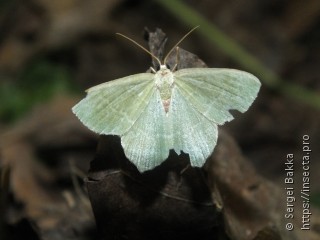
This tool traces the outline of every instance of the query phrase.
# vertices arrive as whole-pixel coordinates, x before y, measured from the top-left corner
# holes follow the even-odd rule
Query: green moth
[[[250,107],[257,95],[261,84],[257,78],[251,74],[240,70],[217,68],[188,68],[175,71],[175,66],[171,71],[166,65],[166,60],[172,51],[191,31],[170,50],[163,63],[140,45],[140,46],[159,62],[160,68],[157,72],[153,68],[151,73],[144,73],[136,74],[97,85],[87,90],[87,96],[71,109],[86,127],[99,134],[112,135],[117,135],[121,137],[121,144],[128,159],[142,172],[155,168],[168,158],[170,149],[174,150],[178,155],[182,152],[189,154],[191,166],[201,167],[212,153],[217,142],[218,134],[217,126],[234,119],[229,110],[234,109],[243,113]]]

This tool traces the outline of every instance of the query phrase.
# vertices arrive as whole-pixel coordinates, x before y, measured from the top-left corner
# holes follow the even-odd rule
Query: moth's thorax
[[[170,105],[172,93],[172,91],[174,84],[174,77],[172,71],[165,66],[166,65],[160,65],[160,70],[155,73],[155,85],[160,94],[160,95],[165,112],[168,113]]]

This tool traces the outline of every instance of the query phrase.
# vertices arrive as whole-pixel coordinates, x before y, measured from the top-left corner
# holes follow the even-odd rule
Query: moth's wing
[[[168,132],[167,125],[167,120],[160,96],[158,91],[154,91],[150,98],[147,106],[140,116],[135,122],[131,129],[121,137],[121,143],[124,149],[125,154],[129,160],[135,164],[140,172],[152,169],[168,158],[170,147],[171,149],[170,140],[172,133]]]
[[[179,155],[181,151],[189,154],[191,166],[201,167],[213,151],[217,141],[218,134],[217,125],[211,121],[194,108],[191,102],[183,94],[183,90],[178,86],[174,88],[168,116],[172,127],[173,134],[172,138],[173,148]]]
[[[171,116],[172,128],[175,133],[174,138],[174,149],[178,154],[181,150],[189,154],[191,165],[196,166],[202,166],[213,151],[216,144],[218,135],[217,124],[221,124],[234,118],[229,112],[230,109],[235,109],[243,112],[248,109],[256,97],[260,87],[260,83],[258,79],[252,75],[242,71],[227,69],[201,69],[193,68],[191,69],[183,69],[175,72],[175,87],[171,106]]]
[[[98,85],[87,90],[87,96],[71,109],[82,123],[91,130],[97,133],[102,134],[122,135],[130,129],[143,112],[147,106],[150,98],[155,90],[154,89],[154,74],[150,73],[143,73],[139,74],[136,74]]]
[[[232,120],[233,117],[228,110],[234,109],[244,113],[249,108],[255,99],[260,88],[261,84],[257,78],[251,74],[243,71],[231,69],[199,68],[177,70],[174,75],[177,88],[181,91],[181,95],[200,113],[208,119],[219,125]]]

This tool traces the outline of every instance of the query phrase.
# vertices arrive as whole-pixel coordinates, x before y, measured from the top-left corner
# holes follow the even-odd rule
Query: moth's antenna
[[[190,34],[197,28],[200,26],[197,26],[192,29],[179,40],[172,48],[168,53],[164,59],[164,64],[166,64],[166,61],[167,59],[175,48]]]
[[[139,47],[150,55],[152,55],[150,56],[157,60],[160,66],[162,65],[160,60],[148,50],[144,47],[132,39],[120,33],[116,33],[116,34],[121,36],[130,41]]]

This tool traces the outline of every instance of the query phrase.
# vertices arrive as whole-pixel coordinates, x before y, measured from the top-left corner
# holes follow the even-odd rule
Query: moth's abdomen
[[[159,92],[164,110],[167,114],[169,112],[172,94],[172,91],[174,86],[174,82],[173,73],[168,69],[160,69],[155,75],[155,85],[157,89]]]

